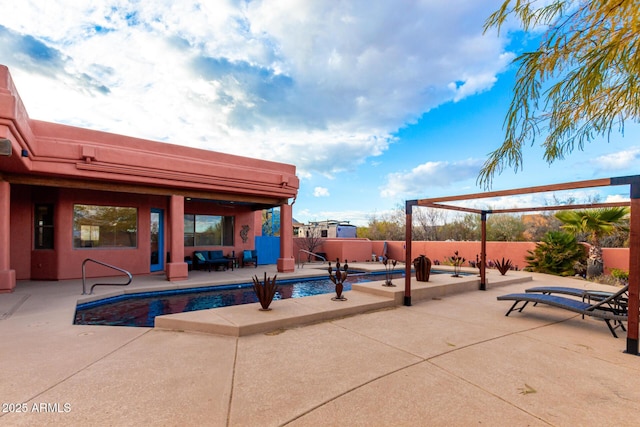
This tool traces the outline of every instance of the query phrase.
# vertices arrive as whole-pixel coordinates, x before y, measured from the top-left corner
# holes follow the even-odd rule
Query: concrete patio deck
[[[19,282],[14,294],[0,294],[0,361],[0,425],[141,425],[266,426],[365,425],[369,426],[410,425],[615,425],[636,423],[640,418],[640,357],[624,354],[624,338],[614,339],[603,322],[542,305],[505,317],[509,304],[497,301],[495,296],[546,284],[586,287],[585,281],[510,271],[505,278],[533,281],[499,283],[499,273],[490,270],[488,291],[458,289],[452,293],[440,290],[421,299],[415,298],[411,307],[392,304],[383,308],[362,308],[366,313],[314,320],[305,326],[286,325],[245,336],[237,336],[163,329],[72,325],[76,305],[82,297],[80,281],[48,282]],[[194,272],[187,282],[169,283],[160,276],[136,277],[130,289],[201,286],[213,282],[248,281],[253,274],[275,273],[271,265],[225,272]],[[297,301],[274,301],[271,313],[260,312],[257,305],[233,307],[241,312],[225,317],[248,318],[250,309],[259,325],[264,316],[287,311]],[[363,298],[390,299],[370,292],[353,291],[345,296],[356,306]],[[328,296],[311,297],[327,312],[343,302],[331,302]],[[285,277],[318,274],[307,267]],[[98,297],[123,291],[96,287]],[[402,289],[402,279],[393,281]]]

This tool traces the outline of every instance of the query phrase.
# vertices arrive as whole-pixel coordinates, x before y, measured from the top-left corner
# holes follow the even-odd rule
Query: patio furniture
[[[544,286],[540,286],[542,287],[537,287],[526,289],[525,292],[530,293],[555,294],[561,294],[579,297],[583,297],[587,294],[599,295],[603,295],[608,296],[614,294],[611,292],[600,291],[594,290],[584,289],[568,287]]]
[[[212,266],[215,268],[221,266],[226,270],[230,266],[230,259],[225,257],[222,250],[213,250],[211,251],[194,251],[194,260],[196,261],[195,268],[199,270],[199,264],[205,265],[210,272]]]
[[[258,259],[257,250],[244,250],[243,252],[242,265],[243,267],[247,264],[253,263],[257,269],[258,261]]]
[[[617,292],[603,298],[602,295],[591,295],[587,292],[581,295],[583,300],[581,300],[544,293],[529,292],[510,294],[497,297],[498,300],[509,300],[515,302],[504,316],[507,316],[514,311],[522,312],[529,302],[540,303],[560,308],[583,315],[604,320],[613,336],[617,338],[615,331],[618,327],[623,330],[626,330],[622,322],[627,320],[628,284]]]

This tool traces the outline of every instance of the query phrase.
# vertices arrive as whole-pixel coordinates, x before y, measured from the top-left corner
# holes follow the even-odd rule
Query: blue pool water
[[[74,324],[81,324],[121,326],[153,327],[156,316],[161,315],[258,302],[251,283],[228,285],[122,295],[89,303],[77,304]],[[273,300],[335,293],[335,285],[325,276],[320,278],[277,280],[279,291]],[[380,273],[350,274],[344,285],[344,291],[351,290],[351,283],[385,280],[385,272]],[[397,270],[392,273],[392,279],[404,278],[404,271]],[[402,286],[403,282],[397,280],[396,286]],[[431,275],[440,273],[432,270]]]

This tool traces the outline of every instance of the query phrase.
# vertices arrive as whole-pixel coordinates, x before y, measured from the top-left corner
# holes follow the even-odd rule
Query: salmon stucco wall
[[[375,256],[376,261],[382,256],[385,242],[387,246],[387,254],[389,258],[405,262],[405,241],[370,241],[366,239],[326,239],[321,247],[315,249],[316,253],[322,252],[326,253],[329,260],[333,261],[337,258],[350,261],[369,262]],[[437,261],[443,263],[458,250],[458,255],[465,258],[465,266],[469,266],[468,260],[475,261],[480,255],[481,241],[413,241],[412,246],[412,259],[424,254],[434,262]],[[495,242],[489,241],[487,245],[487,261],[501,261],[502,258],[511,260],[512,264],[521,270],[527,266],[526,257],[529,251],[534,251],[536,244],[532,242]],[[608,273],[614,268],[629,271],[629,248],[603,248],[603,255],[606,272]]]

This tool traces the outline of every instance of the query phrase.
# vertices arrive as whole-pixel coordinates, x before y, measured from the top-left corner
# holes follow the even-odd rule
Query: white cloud
[[[197,2],[125,2],[121,0],[95,0],[85,4],[72,0],[29,1],[0,0],[0,63],[9,66],[30,116],[36,118],[220,151],[296,164],[301,178],[316,174],[328,176],[357,167],[369,158],[382,155],[393,141],[393,132],[444,102],[457,100],[489,89],[512,56],[503,52],[505,38],[481,34],[485,18],[501,1],[481,2],[473,0],[381,2],[359,1],[350,2],[274,0]]]
[[[601,170],[613,170],[611,171],[627,169],[636,166],[640,157],[640,148],[631,148],[633,149],[626,150],[597,157],[593,162],[594,165]]]
[[[314,197],[329,197],[330,194],[328,189],[323,187],[319,187],[319,186],[314,188],[314,192],[313,193]]]
[[[484,161],[477,159],[468,159],[463,161],[453,162],[444,161],[428,162],[417,166],[410,171],[394,173],[388,175],[386,184],[381,188],[380,195],[386,198],[394,198],[427,197],[428,189],[441,188],[445,188],[460,184],[461,182],[476,178],[481,167]]]

